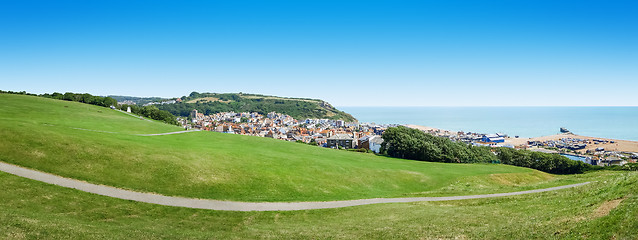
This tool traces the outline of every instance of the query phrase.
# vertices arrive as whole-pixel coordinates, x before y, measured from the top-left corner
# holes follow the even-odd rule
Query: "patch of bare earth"
[[[519,186],[549,180],[554,177],[550,174],[540,172],[536,172],[532,174],[526,173],[510,173],[494,174],[490,174],[490,180],[501,185],[512,186]]]
[[[606,216],[610,213],[610,211],[616,208],[625,198],[619,198],[621,199],[617,199],[605,202],[594,211],[593,216],[596,218]]]
[[[626,198],[622,198],[618,199],[607,201],[601,204],[598,208],[593,211],[591,215],[579,216],[577,216],[566,218],[559,220],[559,223],[578,222],[585,220],[590,220],[606,216],[614,209],[619,206],[619,204]]]

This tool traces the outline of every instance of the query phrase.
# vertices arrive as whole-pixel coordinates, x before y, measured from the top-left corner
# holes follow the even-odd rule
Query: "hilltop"
[[[296,119],[304,119],[308,118],[325,119],[343,120],[347,122],[357,121],[353,116],[337,109],[327,102],[319,99],[297,98],[292,98],[242,93],[202,93],[194,92],[187,96],[180,98],[181,101],[174,104],[168,104],[158,105],[159,109],[168,111],[177,116],[188,116],[193,109],[197,109],[200,112],[207,114],[232,111],[237,112],[257,112],[262,114],[266,114],[270,112],[276,112],[289,115]]]

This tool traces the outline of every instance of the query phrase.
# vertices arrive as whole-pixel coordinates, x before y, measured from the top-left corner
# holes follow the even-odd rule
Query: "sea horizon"
[[[381,124],[412,124],[454,131],[460,131],[482,133],[504,133],[513,137],[517,136],[524,138],[546,136],[560,133],[560,128],[564,127],[577,135],[624,140],[638,141],[638,130],[635,123],[638,118],[638,106],[458,106],[380,107],[367,106],[361,107],[342,107],[337,108],[352,115],[361,122]]]

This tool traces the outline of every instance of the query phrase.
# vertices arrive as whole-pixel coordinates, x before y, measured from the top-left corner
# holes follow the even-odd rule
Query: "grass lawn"
[[[117,238],[138,239],[176,238],[183,239],[355,239],[573,239],[634,239],[638,234],[638,178],[638,173],[616,172],[597,172],[573,177],[594,182],[577,188],[535,194],[498,198],[441,202],[381,204],[335,209],[282,212],[226,212],[161,206],[110,198],[50,185],[0,172],[0,183],[3,189],[0,193],[0,238],[15,239],[109,239]]]
[[[421,162],[383,157],[367,154],[329,149],[273,139],[206,132],[198,132],[160,136],[137,136],[133,134],[177,131],[181,128],[160,123],[144,121],[110,109],[78,103],[27,96],[0,94],[0,161],[11,163],[71,178],[139,191],[160,193],[166,195],[241,201],[297,201],[358,199],[365,198],[460,195],[515,191],[574,183],[573,178],[552,175],[529,169],[497,164],[453,164]],[[75,128],[89,129],[106,132],[80,130]]]
[[[589,185],[556,191],[507,197],[456,201],[379,204],[333,209],[280,212],[237,212],[204,210],[162,206],[111,198],[47,184],[0,172],[0,239],[110,239],[114,238],[141,239],[174,238],[185,239],[353,239],[357,238],[384,239],[583,239],[635,239],[638,233],[638,172],[597,172],[585,174],[559,176],[519,167],[489,164],[449,164],[412,161],[327,149],[263,138],[203,132],[147,137],[133,135],[178,131],[182,128],[141,120],[109,109],[77,103],[26,96],[0,94],[0,161],[7,162],[67,177],[139,191],[157,192],[162,194],[225,200],[266,201],[340,200],[363,198],[460,195],[515,191],[590,181]],[[81,130],[77,128],[95,130],[103,132]]]

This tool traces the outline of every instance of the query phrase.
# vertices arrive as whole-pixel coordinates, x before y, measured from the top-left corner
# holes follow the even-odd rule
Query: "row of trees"
[[[106,107],[116,106],[118,101],[110,97],[93,96],[93,95],[86,93],[81,94],[79,93],[75,93],[67,92],[63,94],[55,92],[51,94],[46,93],[39,96],[56,99],[61,100],[80,102],[89,104],[94,105]]]
[[[153,105],[145,106],[141,107],[137,105],[131,105],[123,104],[118,107],[121,110],[126,111],[130,107],[132,113],[152,119],[162,121],[166,123],[175,125],[179,125],[179,123],[174,115],[167,111],[161,110],[157,108],[157,107]]]
[[[495,148],[474,146],[459,142],[454,142],[446,138],[438,137],[428,134],[416,129],[401,126],[388,128],[383,135],[382,153],[394,157],[424,161],[441,162],[470,163],[499,163],[531,168],[550,173],[559,174],[569,174],[582,173],[593,168],[588,164],[578,161],[572,160],[560,155],[512,149],[513,148]]]
[[[55,99],[80,102],[95,105],[106,107],[114,106],[118,106],[117,102],[114,98],[108,97],[94,96],[90,94],[86,93],[81,94],[68,92],[63,94],[55,92],[52,94],[44,94],[40,96],[46,97]],[[132,113],[152,119],[162,121],[166,123],[175,125],[179,125],[179,124],[174,115],[167,111],[161,110],[154,106],[145,106],[141,107],[136,105],[120,105],[119,109],[126,111],[128,107],[132,107],[131,108]]]
[[[0,90],[0,93],[12,94],[19,95],[23,95],[38,96],[37,94],[27,93],[29,92],[23,91],[18,92],[12,91],[8,91]]]
[[[63,94],[55,92],[51,94],[46,93],[41,95],[32,94],[24,91],[20,92],[4,91],[0,90],[0,93],[6,93],[13,94],[37,96],[61,100],[80,102],[105,107],[118,106],[117,102],[114,98],[108,97],[94,96],[87,93],[82,93],[84,94],[67,92]],[[129,106],[132,113],[152,119],[162,121],[169,124],[179,125],[179,123],[174,115],[167,111],[161,110],[154,106],[145,106],[141,107],[136,105],[121,105],[117,108],[126,111]]]

